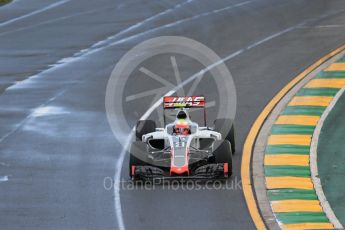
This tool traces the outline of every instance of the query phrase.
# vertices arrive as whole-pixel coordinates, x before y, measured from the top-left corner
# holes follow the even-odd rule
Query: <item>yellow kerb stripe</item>
[[[334,229],[334,226],[330,223],[301,223],[297,224],[288,224],[282,225],[282,229],[285,230],[297,230],[302,229],[306,230],[315,229]]]
[[[310,116],[292,115],[281,115],[283,116],[279,116],[275,123],[276,124],[282,124],[299,125],[316,125],[320,118],[319,116]]]
[[[299,177],[266,177],[266,185],[267,189],[277,189],[288,188],[301,189],[305,189],[312,190],[313,188],[313,184],[311,180],[311,178]]]
[[[286,144],[297,145],[306,145],[306,146],[310,145],[311,139],[311,135],[271,135],[268,140],[268,145],[282,145]]]
[[[333,97],[327,96],[295,96],[290,102],[288,105],[291,106],[328,106],[331,101],[332,101]]]
[[[345,79],[315,79],[313,80],[312,80],[305,85],[304,88],[342,88],[345,84]]]
[[[251,165],[252,149],[259,131],[268,116],[282,98],[286,94],[301,80],[303,79],[310,73],[327,60],[345,49],[345,45],[343,45],[337,49],[326,55],[316,62],[310,66],[305,70],[297,76],[290,82],[276,95],[274,97],[264,109],[257,118],[251,128],[245,142],[243,150],[241,168],[241,175],[242,179],[243,191],[248,208],[251,216],[254,222],[257,229],[262,230],[267,229],[260,214],[258,208],[254,194],[252,189],[251,169]]]
[[[309,155],[305,155],[287,154],[279,154],[275,155],[266,155],[264,160],[264,164],[268,166],[269,165],[285,165],[304,166],[309,166]]]
[[[320,204],[319,200],[282,200],[278,201],[272,201],[271,203],[273,212],[322,212],[322,208]]]
[[[345,63],[334,63],[332,64],[327,68],[323,71],[345,71]]]

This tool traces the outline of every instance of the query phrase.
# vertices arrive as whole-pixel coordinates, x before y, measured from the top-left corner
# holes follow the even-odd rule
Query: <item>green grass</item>
[[[10,0],[0,0],[0,6],[4,5],[12,1]]]

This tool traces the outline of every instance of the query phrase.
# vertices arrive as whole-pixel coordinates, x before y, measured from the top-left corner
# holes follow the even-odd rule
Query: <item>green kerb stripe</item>
[[[292,145],[268,145],[266,148],[266,154],[300,154],[309,155],[310,151],[310,146]]]
[[[345,57],[342,57],[335,62],[345,62]]]
[[[277,134],[275,135],[284,134],[302,134],[300,135],[307,134],[313,134],[315,127],[316,126],[300,125],[273,125],[271,131],[272,134]]]
[[[345,71],[324,71],[317,74],[316,78],[345,78]]]
[[[268,190],[268,197],[270,201],[285,200],[297,199],[306,200],[318,200],[318,198],[314,190],[294,189],[275,189],[273,190]]]
[[[300,96],[335,96],[339,90],[340,89],[332,88],[303,88],[295,95]]]
[[[282,115],[297,115],[316,116],[321,116],[324,111],[326,108],[327,107],[319,106],[287,106],[281,114]]]
[[[305,223],[328,223],[329,221],[325,213],[321,212],[288,212],[286,213],[276,213],[276,216],[279,220],[281,222],[284,224]]]
[[[10,0],[0,0],[0,6],[2,6],[12,1]]]
[[[305,177],[310,177],[311,175],[310,171],[310,167],[306,166],[265,166],[265,175],[270,177],[281,176],[286,176]]]
[[[295,189],[291,188],[279,189],[270,189],[266,188],[268,198],[272,206],[272,202],[286,201],[286,203],[291,203],[291,200],[312,201],[319,203],[318,197],[314,189]],[[281,226],[290,224],[319,223],[331,223],[323,211],[315,212],[306,211],[292,212],[274,212],[275,217]],[[305,166],[289,165],[268,165],[264,166],[265,177],[284,177],[296,177],[308,179],[311,177],[310,165]],[[276,135],[313,135],[315,129],[315,125],[309,125],[273,124],[271,127],[271,134]],[[309,156],[310,152],[310,146],[296,145],[266,145],[265,152],[266,156],[271,155],[288,154],[292,154],[296,157],[299,155]],[[280,114],[281,115],[292,116],[308,116],[321,117],[327,107],[325,106],[286,106]],[[298,91],[295,96],[320,97],[333,97],[338,93],[340,89],[334,88],[321,88],[323,86],[318,86],[319,88],[303,88]],[[321,71],[312,79],[345,79],[345,70],[341,71]],[[345,63],[345,56],[337,60],[338,63]],[[284,164],[293,163],[286,161],[284,157]],[[302,207],[302,210],[307,210],[307,208]]]

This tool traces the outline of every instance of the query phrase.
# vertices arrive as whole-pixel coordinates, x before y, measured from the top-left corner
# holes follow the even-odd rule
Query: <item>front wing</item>
[[[228,178],[229,173],[228,164],[226,163],[212,163],[205,165],[201,166],[192,171],[187,175],[170,175],[169,170],[165,170],[159,167],[151,166],[132,166],[132,178],[136,180],[140,180],[165,179],[213,179]]]

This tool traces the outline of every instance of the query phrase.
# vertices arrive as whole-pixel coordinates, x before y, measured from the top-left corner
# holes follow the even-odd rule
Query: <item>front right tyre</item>
[[[230,177],[232,174],[232,154],[231,145],[229,141],[227,140],[216,140],[214,143],[213,152],[215,159],[215,163],[218,163],[222,164],[227,163],[228,165],[228,176]]]

